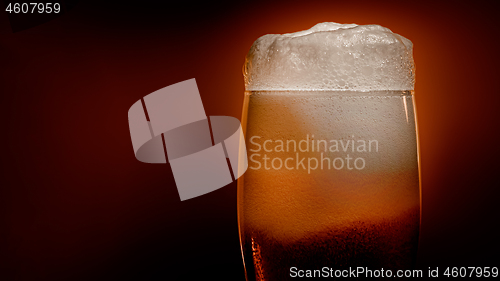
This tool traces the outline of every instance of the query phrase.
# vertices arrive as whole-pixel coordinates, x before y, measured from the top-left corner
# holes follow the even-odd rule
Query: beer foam
[[[308,30],[285,34],[270,34],[262,36],[255,41],[246,57],[244,68],[245,87],[247,91],[318,90],[351,90],[360,91],[383,90],[414,90],[415,70],[412,53],[412,42],[384,27],[377,25],[340,24],[331,22],[317,24]]]

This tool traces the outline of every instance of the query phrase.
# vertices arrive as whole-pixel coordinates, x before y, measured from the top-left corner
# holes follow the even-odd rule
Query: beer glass
[[[333,277],[335,270],[362,267],[373,270],[410,269],[414,265],[418,242],[420,218],[420,195],[416,123],[414,105],[414,69],[411,41],[378,25],[359,26],[354,24],[321,23],[308,30],[289,34],[263,36],[255,42],[246,58],[244,72],[246,88],[243,109],[242,124],[245,134],[249,169],[238,181],[238,218],[241,245],[247,280],[286,280],[311,274]]]

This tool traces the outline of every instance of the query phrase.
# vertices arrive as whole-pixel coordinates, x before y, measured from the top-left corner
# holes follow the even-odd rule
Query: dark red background
[[[416,100],[420,133],[422,188],[422,217],[419,266],[500,266],[498,255],[499,143],[498,30],[497,9],[493,2],[449,3],[388,1],[376,3],[362,1],[326,2],[315,1],[270,3],[254,1],[222,4],[193,2],[174,5],[147,4],[143,2],[112,4],[80,2],[62,15],[48,22],[13,33],[6,12],[0,13],[0,118],[2,126],[0,145],[2,149],[0,187],[0,280],[119,280],[127,278],[138,280],[203,280],[202,276],[227,280],[244,280],[239,244],[236,211],[236,187],[234,183],[202,197],[180,202],[169,165],[145,164],[135,160],[128,131],[127,111],[134,102],[157,89],[191,78],[196,78],[207,114],[241,117],[244,85],[241,70],[245,54],[255,39],[267,33],[288,33],[309,28],[318,22],[331,21],[343,23],[380,24],[412,40],[417,70]]]

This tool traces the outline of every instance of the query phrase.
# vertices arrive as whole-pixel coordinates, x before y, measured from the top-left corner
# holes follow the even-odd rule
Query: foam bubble
[[[286,34],[270,34],[262,36],[255,41],[246,57],[244,69],[246,91],[314,90],[353,90],[360,91],[383,90],[414,90],[415,70],[412,53],[412,42],[384,27],[377,25],[340,24],[328,22],[318,24],[308,30]]]

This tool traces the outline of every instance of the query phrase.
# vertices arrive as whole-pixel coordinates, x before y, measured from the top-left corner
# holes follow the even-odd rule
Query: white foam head
[[[308,30],[286,34],[270,34],[262,36],[255,41],[246,57],[244,68],[245,86],[247,91],[318,90],[350,90],[359,91],[382,90],[414,90],[415,70],[412,53],[412,45],[411,41],[379,25],[340,24],[327,22],[318,24]]]

